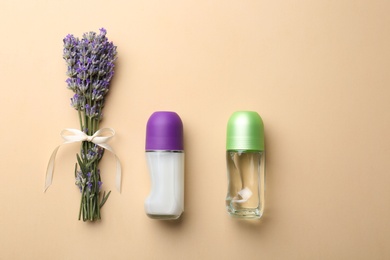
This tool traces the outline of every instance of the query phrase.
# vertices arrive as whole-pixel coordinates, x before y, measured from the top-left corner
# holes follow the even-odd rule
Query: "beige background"
[[[0,259],[390,259],[390,87],[390,1],[228,1],[224,0],[170,1],[45,1],[2,1],[0,5],[0,112],[1,118]],[[84,31],[106,27],[109,38],[119,47],[116,73],[104,112],[106,116],[101,127],[112,127],[118,132],[111,143],[123,163],[123,190],[120,195],[114,188],[115,158],[107,152],[102,163],[104,190],[114,190],[103,210],[103,221],[91,225],[77,220],[80,193],[74,184],[73,173],[78,144],[62,147],[58,153],[54,181],[47,193],[43,193],[45,169],[52,150],[62,142],[59,133],[64,127],[78,127],[77,113],[68,105],[72,94],[66,87],[65,63],[62,59],[62,38],[70,32],[80,37]],[[238,221],[230,218],[225,211],[224,202],[226,193],[225,134],[226,123],[231,113],[237,110],[256,110],[264,119],[266,130],[267,168],[266,212],[262,221]],[[144,212],[143,203],[149,191],[150,182],[144,157],[145,124],[149,116],[156,110],[173,110],[181,115],[185,128],[186,166],[185,214],[179,222],[165,222],[148,219]]]

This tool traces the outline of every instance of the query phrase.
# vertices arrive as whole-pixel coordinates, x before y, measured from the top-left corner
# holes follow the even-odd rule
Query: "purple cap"
[[[146,134],[146,141],[145,150],[184,150],[183,145],[183,124],[180,118],[177,113],[173,112],[163,111],[159,111],[153,113],[150,117],[147,123]]]

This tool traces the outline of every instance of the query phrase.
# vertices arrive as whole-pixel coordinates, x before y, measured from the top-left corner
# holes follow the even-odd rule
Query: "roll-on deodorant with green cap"
[[[264,209],[265,181],[265,160],[264,137],[264,128],[262,119],[257,112],[251,111],[237,111],[231,115],[227,125],[226,153],[228,186],[226,200],[226,206],[228,213],[232,216],[242,218],[257,219],[262,216]]]

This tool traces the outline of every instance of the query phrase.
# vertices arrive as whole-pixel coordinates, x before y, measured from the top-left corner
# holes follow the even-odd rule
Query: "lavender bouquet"
[[[99,130],[99,126],[103,115],[102,111],[105,103],[105,97],[109,90],[110,82],[114,74],[114,63],[116,59],[117,52],[117,48],[113,43],[108,41],[105,28],[101,28],[99,34],[92,32],[84,33],[81,39],[76,38],[72,35],[67,35],[63,41],[63,57],[67,65],[67,87],[75,93],[71,100],[71,106],[78,111],[79,122],[81,131],[88,137],[83,140],[81,144],[80,154],[77,154],[77,162],[75,168],[75,172],[76,184],[81,193],[81,198],[79,216],[79,221],[82,215],[83,221],[93,221],[101,219],[101,215],[100,210],[107,200],[111,192],[101,194],[101,186],[102,184],[100,172],[98,165],[103,156],[105,146],[93,141],[94,137]]]

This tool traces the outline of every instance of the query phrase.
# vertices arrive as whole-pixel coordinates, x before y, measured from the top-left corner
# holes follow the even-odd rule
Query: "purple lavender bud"
[[[107,32],[105,28],[100,28],[99,31],[100,31],[100,35],[105,36]]]
[[[92,95],[92,100],[97,101],[102,100],[103,98],[103,94],[100,90],[94,89],[93,88]]]
[[[98,159],[101,159],[103,155],[104,151],[104,149],[96,145],[97,151]],[[100,169],[96,170],[98,171],[98,175],[100,175]]]
[[[68,34],[63,40],[64,46],[64,48],[70,49],[74,47],[75,47],[76,43],[77,45],[78,40],[72,35]]]
[[[68,88],[74,91],[76,88],[76,84],[74,80],[75,79],[70,78],[69,77],[66,81]]]
[[[84,33],[83,35],[83,39],[87,40],[89,42],[93,41],[93,40],[95,37],[96,33],[94,32],[87,32],[89,33]]]
[[[95,159],[95,155],[97,154],[93,153],[95,152],[89,151],[86,156],[87,160],[91,161],[91,160]]]
[[[91,106],[88,104],[86,104],[85,108],[85,112],[87,117],[92,118],[96,116],[97,116],[96,107],[97,106]]]
[[[84,176],[83,175],[81,171],[77,171],[77,173],[75,179],[75,185],[78,186],[78,187],[80,191],[81,192],[86,183],[86,179],[82,177]]]
[[[87,116],[89,116],[91,111],[91,106],[88,104],[86,104],[85,107],[85,112]]]
[[[71,106],[75,108],[77,110],[81,109],[80,108],[80,96],[77,94],[75,94],[71,99]]]
[[[75,77],[73,76],[77,75],[77,72],[73,66],[68,66],[67,75],[67,76],[71,77]]]
[[[67,59],[67,62],[68,66],[72,67],[73,66],[75,65],[76,61],[76,59],[69,57],[71,58]]]
[[[81,80],[80,78],[76,78],[78,79],[76,80],[78,89],[81,93],[84,93],[88,90],[90,81],[88,80]]]

